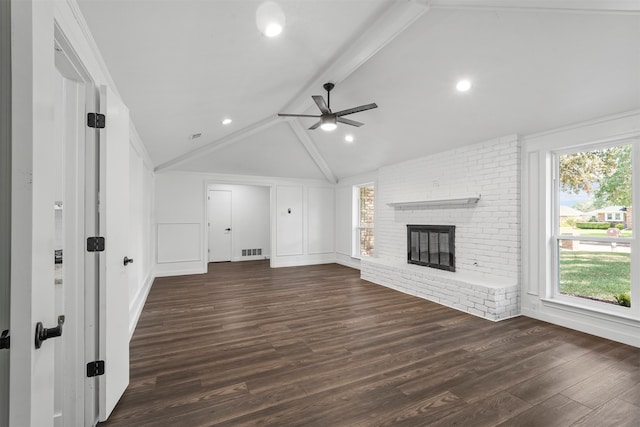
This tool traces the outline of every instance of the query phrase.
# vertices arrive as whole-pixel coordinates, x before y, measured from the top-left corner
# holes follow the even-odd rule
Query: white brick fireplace
[[[516,135],[493,140],[382,168],[379,172],[376,193],[376,257],[364,258],[361,263],[361,275],[363,279],[495,321],[518,315],[520,311],[519,281],[520,267],[520,144]],[[407,224],[444,225],[455,225],[455,273],[407,263]],[[480,196],[477,200],[467,195]]]

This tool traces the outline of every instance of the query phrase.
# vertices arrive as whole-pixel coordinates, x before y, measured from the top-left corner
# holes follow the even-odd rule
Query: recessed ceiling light
[[[228,118],[224,118],[221,122],[223,125],[227,125],[231,123],[232,123],[232,119]]]
[[[354,139],[353,135],[349,134],[348,133],[345,137],[345,141],[349,143],[351,143],[355,140]]]
[[[265,30],[264,34],[268,37],[275,37],[281,33],[283,29],[282,25],[276,22],[271,22],[273,23],[269,23],[265,29]]]
[[[256,9],[256,24],[259,30],[267,37],[275,37],[281,33],[285,24],[285,14],[279,5],[272,1],[265,1]]]
[[[469,90],[471,87],[471,83],[470,81],[465,79],[466,80],[462,80],[458,81],[457,86],[456,84],[456,89],[461,92],[465,92]]]

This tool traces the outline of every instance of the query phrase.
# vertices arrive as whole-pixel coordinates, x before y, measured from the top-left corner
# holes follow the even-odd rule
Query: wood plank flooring
[[[360,280],[359,271],[337,265],[270,269],[267,261],[210,264],[208,274],[156,279],[131,342],[131,384],[105,426],[333,426],[640,426],[640,349],[522,317],[495,323]]]

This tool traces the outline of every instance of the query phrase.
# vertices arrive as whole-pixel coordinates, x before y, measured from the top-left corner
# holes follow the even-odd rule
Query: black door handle
[[[58,325],[53,328],[44,328],[42,322],[38,322],[36,325],[35,338],[35,348],[38,349],[41,347],[42,342],[50,338],[58,337],[62,335],[62,326],[65,320],[65,315],[60,315],[62,316],[58,316]]]
[[[231,231],[231,228],[225,228],[225,231]]]
[[[123,262],[124,266],[126,266],[130,263],[132,263],[135,261],[131,258],[127,258],[129,257],[125,256]]]
[[[9,349],[10,347],[10,336],[8,336],[9,332],[9,330],[4,330],[1,335],[0,338],[0,349]]]

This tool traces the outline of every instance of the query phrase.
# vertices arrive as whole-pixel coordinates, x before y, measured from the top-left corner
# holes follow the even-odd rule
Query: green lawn
[[[560,293],[617,303],[614,297],[625,292],[630,292],[630,254],[626,253],[598,252],[560,250]]]

